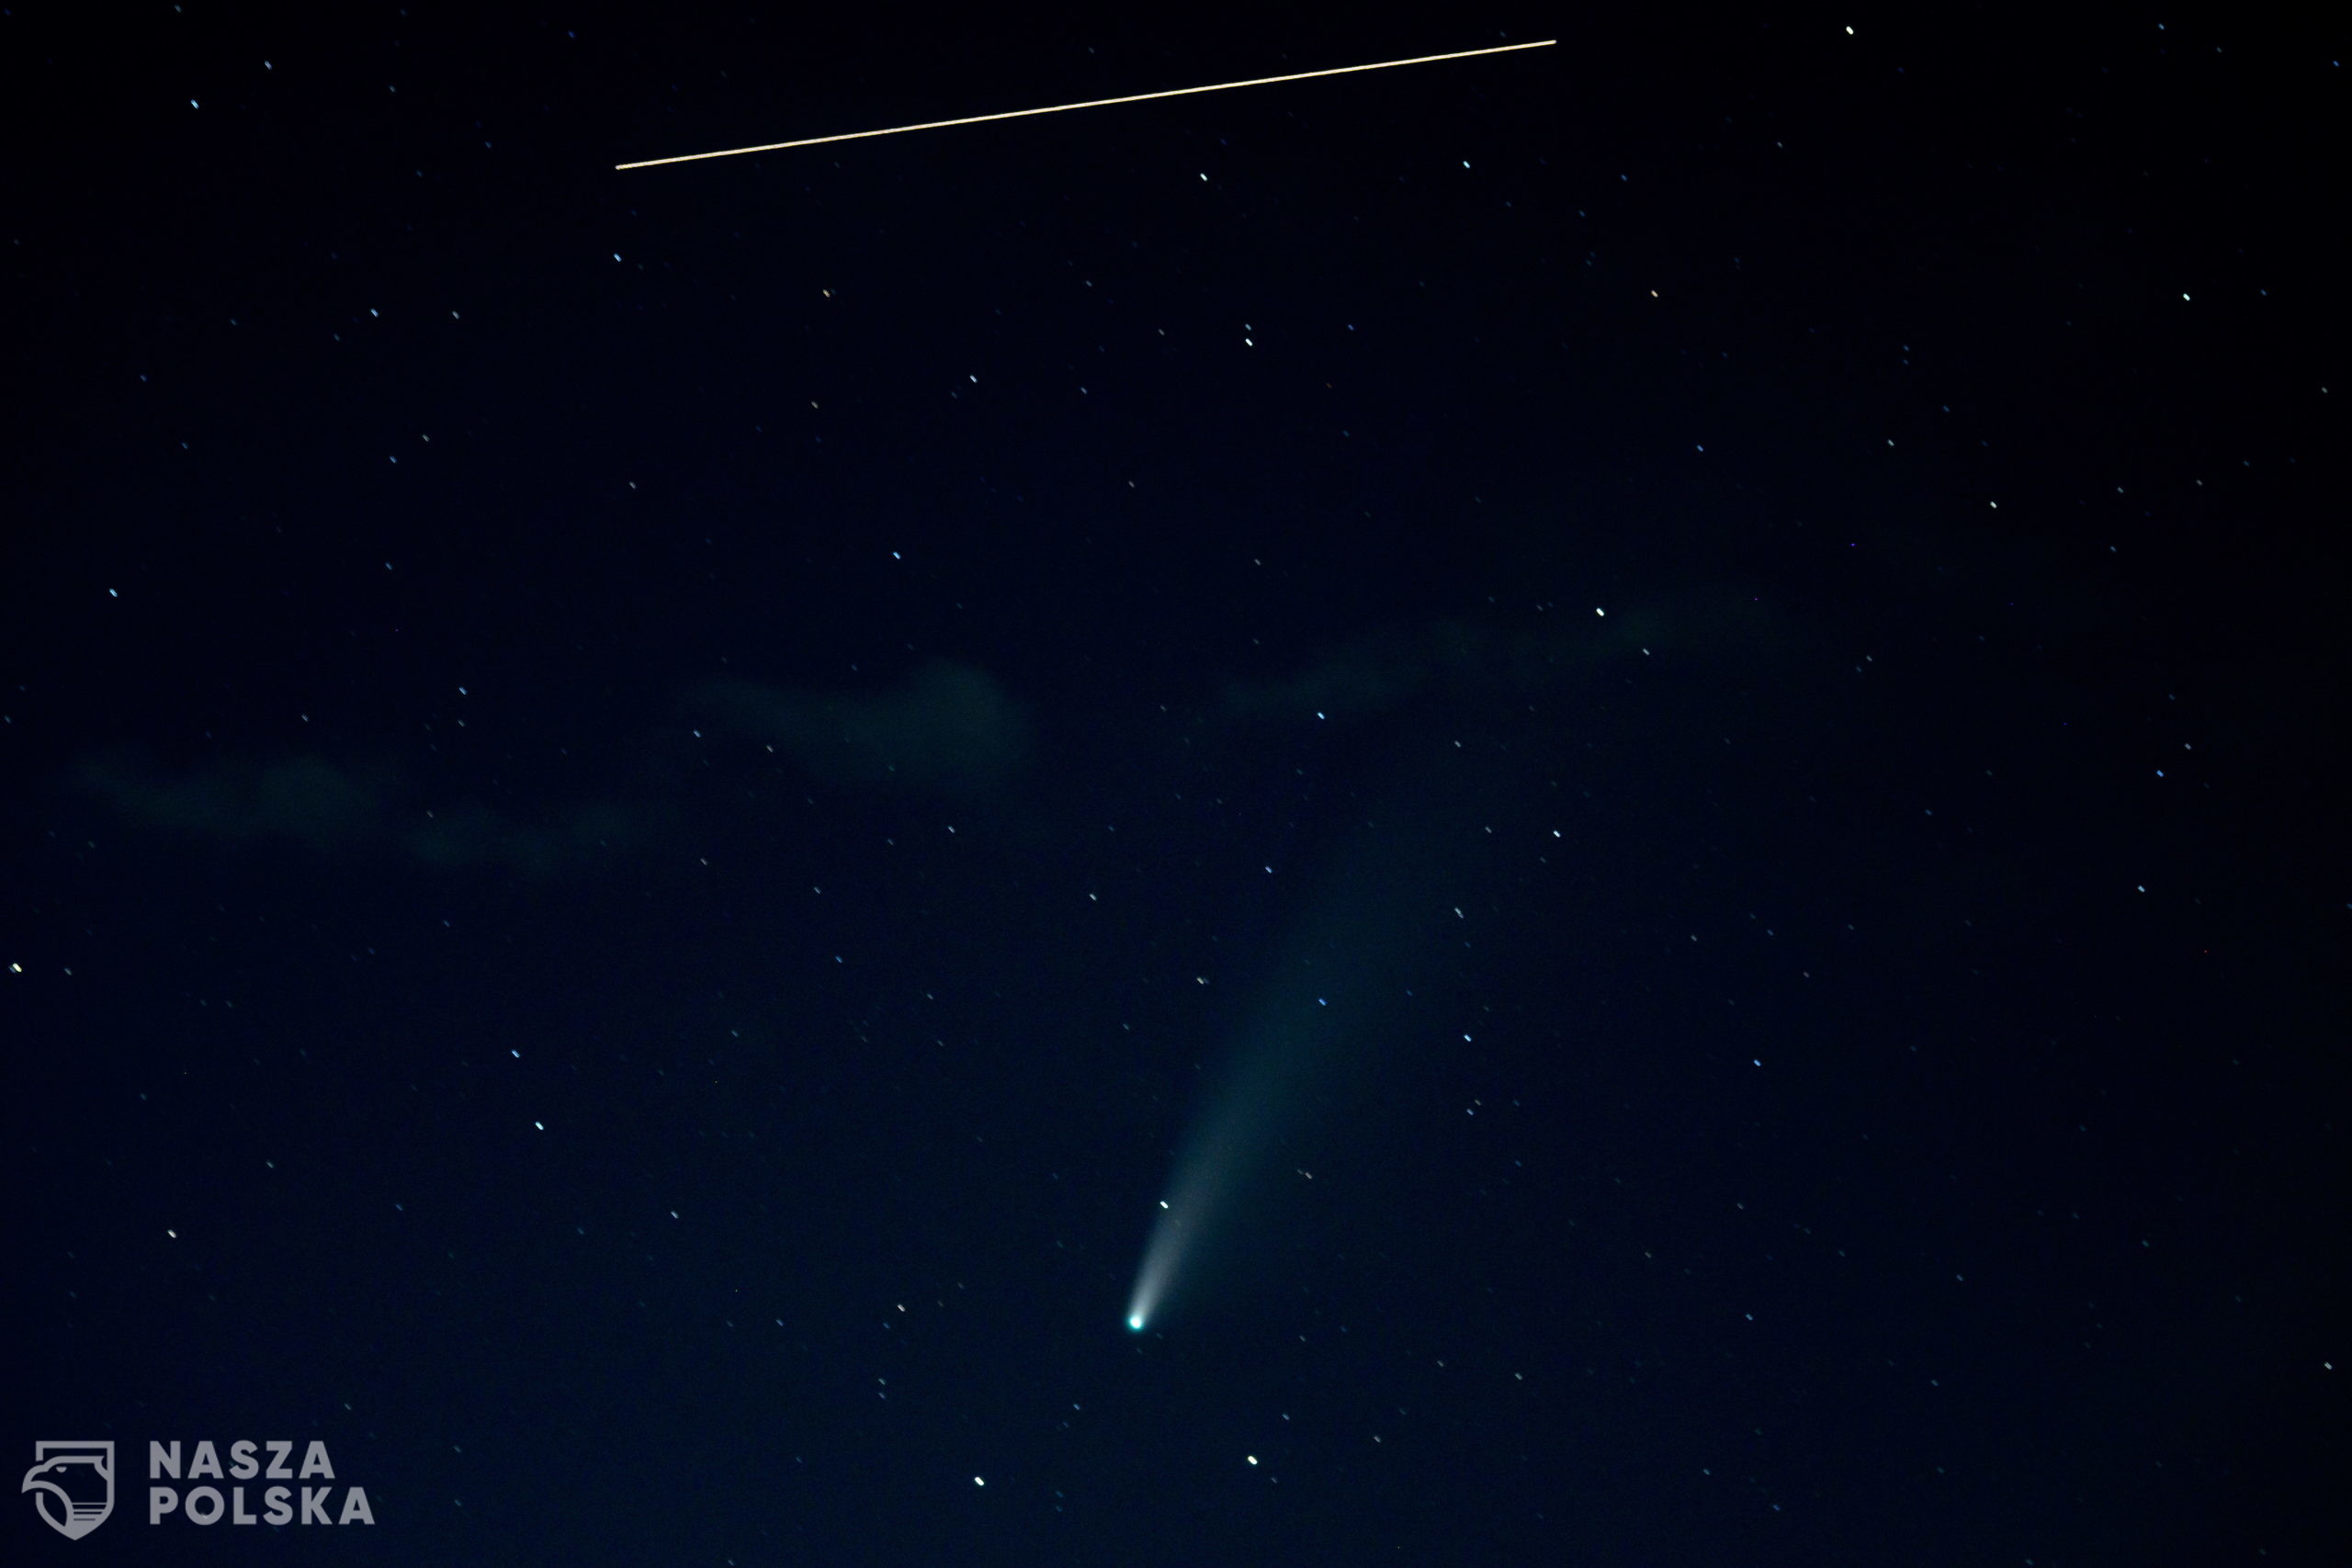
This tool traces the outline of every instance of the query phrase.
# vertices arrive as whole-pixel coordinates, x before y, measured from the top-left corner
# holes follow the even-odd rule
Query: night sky
[[[1041,23],[845,11],[323,6],[297,22],[145,1],[0,13],[8,431],[0,463],[0,1043],[6,1046],[7,1454],[55,1438],[118,1444],[115,1515],[70,1545],[19,1495],[0,1548],[7,1562],[256,1562],[288,1531],[316,1562],[987,1565],[2265,1563],[2344,1561],[2346,848],[2343,524],[2343,43],[2211,12],[2100,22],[1431,12],[1410,24],[1117,11]],[[373,1524],[150,1523],[149,1442],[319,1441]],[[618,163],[1546,39],[1551,48],[626,172]]]

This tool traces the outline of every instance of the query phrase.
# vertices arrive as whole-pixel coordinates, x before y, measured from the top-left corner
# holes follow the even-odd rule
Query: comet
[[[1554,46],[1557,39],[1548,39],[1352,65],[953,118],[631,162],[614,165],[618,172],[786,150],[836,142],[1114,106],[1518,51]]]
[[[1204,1179],[1210,1175],[1197,1156],[1176,1175],[1176,1201],[1163,1200],[1135,1282],[1125,1322],[1131,1333],[1143,1333],[1174,1281],[1178,1267],[1199,1231],[1198,1221],[1215,1208],[1216,1185]]]
[[[1242,1051],[1238,1069],[1178,1155],[1166,1198],[1160,1201],[1131,1292],[1126,1321],[1130,1332],[1140,1333],[1153,1319],[1182,1277],[1194,1270],[1201,1245],[1214,1233],[1232,1231],[1227,1213],[1237,1200],[1261,1199],[1284,1135],[1295,1133],[1303,1102],[1327,1073],[1339,1037],[1324,999],[1283,995],[1272,999]]]
[[[1227,1066],[1176,1149],[1130,1292],[1125,1321],[1130,1334],[1159,1326],[1165,1314],[1222,1292],[1210,1288],[1313,1256],[1315,1243],[1274,1252],[1296,1212],[1287,1173],[1306,1174],[1295,1156],[1318,1136],[1353,1139],[1361,1122],[1349,1109],[1377,1086],[1401,1050],[1426,1028],[1426,1003],[1414,998],[1419,976],[1459,941],[1447,925],[1460,922],[1461,883],[1481,847],[1475,778],[1460,776],[1449,754],[1433,769],[1421,762],[1398,769],[1328,853],[1319,892],[1310,897],[1257,981]]]

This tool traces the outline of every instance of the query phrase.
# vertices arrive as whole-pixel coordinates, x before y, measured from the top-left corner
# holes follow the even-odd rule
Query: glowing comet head
[[[1184,1236],[1165,1200],[1160,1204],[1161,1215],[1149,1241],[1129,1302],[1125,1322],[1130,1333],[1141,1333],[1159,1307]]]

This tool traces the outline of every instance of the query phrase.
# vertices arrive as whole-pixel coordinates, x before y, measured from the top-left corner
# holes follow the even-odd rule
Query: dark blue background
[[[273,1532],[142,1522],[148,1439],[322,1438],[379,1519],[309,1549],[334,1561],[747,1563],[2073,1563],[2330,1562],[2342,1548],[2343,580],[2325,519],[2341,511],[2340,41],[2203,14],[2077,28],[1940,11],[1916,30],[1811,16],[1209,24],[1195,13],[1030,21],[356,6],[295,24],[215,8],[27,6],[0,17],[8,131],[0,917],[13,1379],[0,1442],[113,1436],[124,1453],[119,1517],[70,1547],[17,1505],[8,1560],[252,1561]],[[1318,1073],[1276,1181],[1237,1199],[1225,1261],[1140,1337],[1119,1323],[1172,1152],[1311,958],[1349,979],[1364,1029]],[[654,169],[616,162],[1555,36],[1547,50]]]

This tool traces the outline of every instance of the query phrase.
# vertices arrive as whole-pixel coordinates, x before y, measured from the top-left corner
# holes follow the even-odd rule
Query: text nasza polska
[[[226,1495],[216,1485],[195,1485],[183,1489],[156,1483],[150,1486],[149,1522],[155,1525],[175,1511],[198,1525],[209,1526],[226,1518],[235,1525],[295,1523],[326,1525],[376,1522],[363,1487],[345,1487],[339,1510],[332,1507],[334,1485],[270,1485],[256,1489],[262,1512],[251,1512],[244,1485],[231,1486]],[[213,1480],[305,1483],[317,1479],[334,1483],[335,1476],[324,1442],[313,1439],[305,1449],[299,1471],[288,1465],[295,1445],[288,1440],[235,1441],[228,1445],[229,1461],[225,1469],[213,1441],[197,1441],[183,1473],[181,1443],[175,1439],[167,1444],[150,1440],[150,1482]]]

